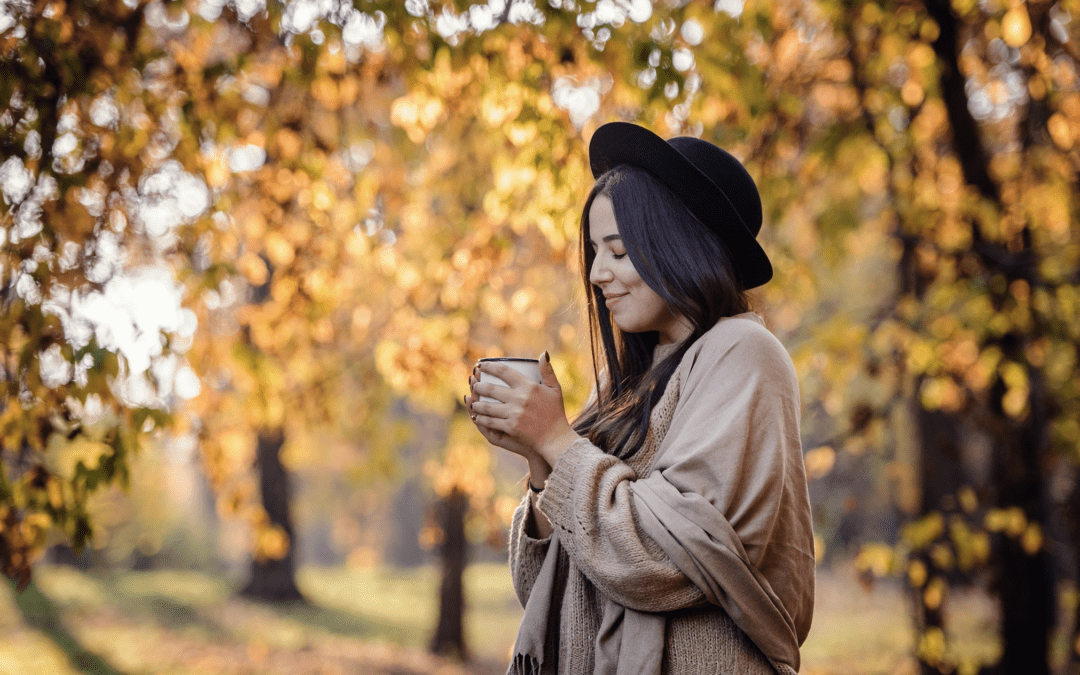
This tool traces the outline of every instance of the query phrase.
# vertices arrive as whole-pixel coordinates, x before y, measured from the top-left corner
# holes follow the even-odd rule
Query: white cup
[[[479,362],[497,363],[508,366],[518,372],[537,383],[541,382],[538,359],[513,357],[501,357],[499,358],[481,358]],[[505,381],[486,372],[480,371],[480,383],[490,383],[502,386],[509,386]],[[497,399],[486,396],[480,396],[479,401],[499,403]]]

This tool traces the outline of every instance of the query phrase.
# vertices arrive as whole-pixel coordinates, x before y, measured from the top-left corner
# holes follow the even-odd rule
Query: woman
[[[745,291],[771,279],[772,266],[755,239],[763,218],[757,188],[743,166],[728,153],[698,138],[663,139],[635,124],[611,123],[598,128],[590,143],[590,163],[596,181],[585,204],[580,232],[597,387],[591,402],[571,427],[564,413],[561,391],[546,352],[541,357],[540,385],[501,365],[484,363],[478,368],[507,382],[506,387],[480,382],[475,370],[465,402],[479,431],[492,443],[524,457],[530,466],[529,491],[512,520],[510,555],[514,587],[525,609],[510,673],[622,674],[791,673],[799,669],[799,649],[809,629],[813,606],[814,556],[810,510],[800,445],[798,387],[789,355],[749,308]]]

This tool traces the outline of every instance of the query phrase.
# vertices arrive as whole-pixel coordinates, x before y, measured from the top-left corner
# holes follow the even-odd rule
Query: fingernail
[[[548,351],[545,350],[542,355],[542,359],[547,363],[550,364],[550,357]]]
[[[475,421],[477,416],[475,414],[471,414],[473,415],[470,415],[471,420]]]
[[[463,395],[463,402],[467,407],[468,403],[468,399],[467,401],[468,396],[467,395]]]

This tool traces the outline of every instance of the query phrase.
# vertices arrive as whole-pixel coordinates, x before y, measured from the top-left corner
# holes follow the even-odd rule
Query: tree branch
[[[981,138],[978,124],[970,112],[967,93],[965,87],[966,81],[959,64],[960,23],[954,15],[949,0],[926,0],[926,8],[939,27],[939,34],[932,46],[941,66],[939,83],[942,98],[952,130],[952,148],[960,161],[965,181],[977,189],[982,196],[1001,207],[1001,200],[999,188],[990,175],[988,169],[989,161]]]

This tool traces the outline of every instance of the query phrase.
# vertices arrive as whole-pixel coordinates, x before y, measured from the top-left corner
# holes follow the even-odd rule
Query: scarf
[[[808,631],[812,614],[814,557],[798,429],[798,388],[789,356],[756,316],[742,315],[753,321],[723,320],[688,351],[674,377],[682,377],[680,399],[661,441],[648,476],[619,485],[629,490],[640,529],[661,547],[670,560],[713,604],[723,609],[781,674],[795,673],[799,666],[799,648]],[[665,646],[666,615],[635,611],[607,599],[595,645],[595,675],[659,675]],[[557,664],[543,661],[560,547],[555,533],[526,605],[508,675],[544,675],[557,673]],[[590,446],[576,451],[602,453],[600,449]]]
[[[709,517],[707,509],[695,504],[688,513],[680,513],[675,506],[686,496],[669,494],[662,496],[649,487],[633,490],[642,527],[655,539],[681,570],[703,591],[710,602],[724,608],[773,663],[779,673],[797,673],[799,657],[795,626],[765,578],[749,564],[741,544],[727,520]],[[601,627],[596,639],[596,662],[594,675],[659,675],[664,648],[666,618],[663,614],[640,612],[607,600],[604,604]],[[552,533],[548,551],[525,608],[507,675],[557,675],[557,664],[544,662],[544,650],[556,585],[555,576],[560,547],[557,534]],[[708,529],[695,525],[695,517],[705,523]],[[781,625],[789,629],[776,634],[775,627]]]

